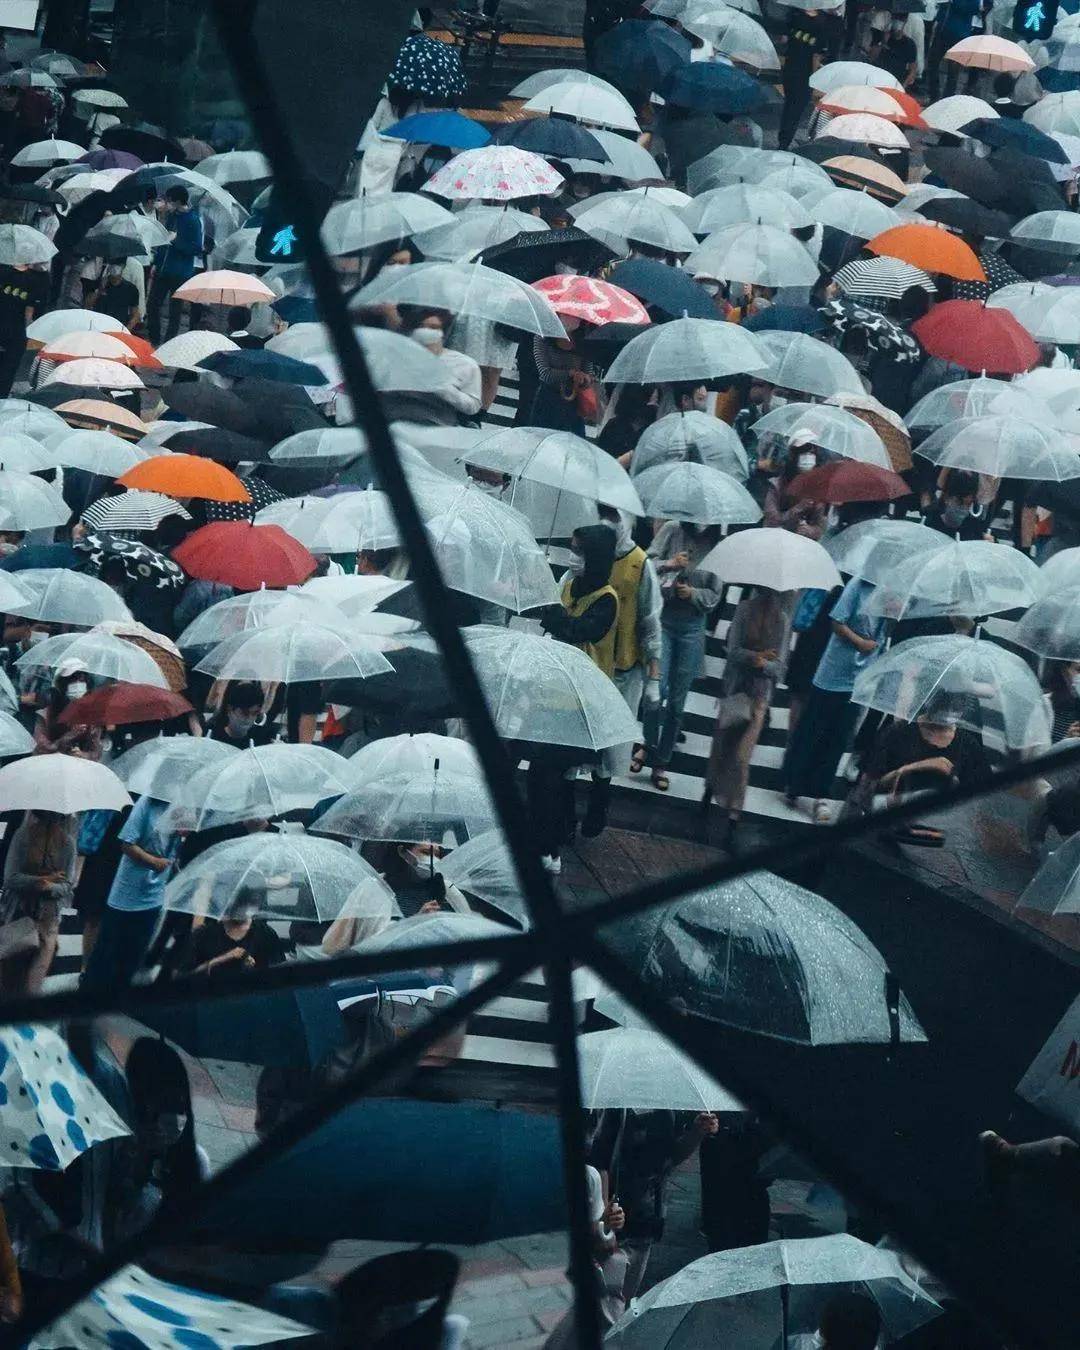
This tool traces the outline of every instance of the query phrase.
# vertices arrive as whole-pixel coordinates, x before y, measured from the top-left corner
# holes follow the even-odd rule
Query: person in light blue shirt
[[[856,675],[879,655],[886,628],[886,619],[866,614],[866,603],[874,587],[869,583],[853,577],[846,585],[830,613],[832,633],[815,673],[808,701],[789,744],[785,765],[785,795],[790,806],[803,796],[813,798],[815,823],[830,823],[830,810],[826,800],[858,716],[858,707],[850,701]]]
[[[164,893],[181,842],[178,834],[160,828],[167,804],[144,795],[135,804],[119,835],[123,854],[110,891],[99,936],[87,964],[81,983],[85,989],[100,990],[129,984],[145,956],[161,916]]]

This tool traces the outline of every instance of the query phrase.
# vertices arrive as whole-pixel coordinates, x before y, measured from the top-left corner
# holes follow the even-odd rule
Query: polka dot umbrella
[[[468,84],[458,47],[419,33],[408,36],[402,45],[387,80],[388,86],[392,89],[396,86],[410,94],[422,96],[431,101],[456,102],[465,92]]]

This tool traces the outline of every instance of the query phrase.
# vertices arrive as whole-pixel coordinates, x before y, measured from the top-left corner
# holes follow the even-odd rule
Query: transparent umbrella
[[[541,232],[547,229],[545,222],[538,217],[509,206],[497,207],[474,206],[454,216],[452,220],[418,236],[417,244],[426,259],[453,262],[468,260],[487,249],[509,240],[524,232]]]
[[[405,953],[416,947],[436,944],[462,942],[492,937],[507,937],[509,930],[505,925],[475,914],[461,914],[453,912],[442,912],[431,914],[418,914],[391,924],[381,932],[357,944],[357,949],[365,952],[386,951],[398,951]]]
[[[167,683],[157,662],[140,648],[107,632],[91,630],[85,633],[64,633],[42,640],[31,647],[15,662],[20,671],[57,668],[61,661],[76,662],[81,671],[107,679],[138,684],[149,684],[159,688],[167,688]]]
[[[367,489],[361,492],[343,494],[328,513],[323,528],[325,537],[336,542],[330,551],[351,551],[391,549],[401,546],[401,538],[390,499],[384,492],[374,489]],[[343,547],[335,541],[342,540]]]
[[[765,351],[768,363],[763,377],[776,386],[824,398],[840,394],[863,394],[864,388],[858,373],[847,358],[833,348],[806,334],[774,330],[757,334],[760,345]]]
[[[747,15],[717,4],[714,0],[700,0],[687,7],[679,20],[684,28],[708,41],[717,52],[737,63],[762,72],[779,71],[780,63],[776,48],[763,26]]]
[[[17,573],[11,573],[0,570],[0,613],[9,613],[14,612],[14,606],[24,603],[28,598],[26,590],[21,586]]]
[[[332,606],[300,591],[264,590],[227,597],[205,609],[178,637],[177,642],[182,647],[210,646],[250,631],[292,623],[310,622],[337,630],[346,635],[350,632],[343,616]]]
[[[52,528],[67,523],[71,515],[70,509],[56,488],[30,474],[0,469],[0,530],[21,531]]]
[[[565,337],[565,331],[559,318],[541,293],[514,277],[477,262],[427,262],[409,265],[378,276],[362,288],[354,298],[356,304],[417,304],[449,310],[455,317],[467,316],[499,323],[541,336],[559,338]]]
[[[36,266],[50,261],[57,251],[51,240],[40,231],[27,225],[13,224],[0,224],[0,264],[11,266]]]
[[[310,745],[278,743],[245,749],[221,763],[211,763],[185,780],[170,809],[173,825],[200,830],[216,825],[256,819],[269,819],[296,810],[306,809],[349,790],[347,762],[328,748]]]
[[[770,359],[759,338],[771,335],[751,335],[738,325],[721,323],[707,319],[680,318],[663,324],[651,326],[628,342],[607,371],[604,382],[612,384],[644,384],[718,379],[726,375],[763,372]]]
[[[616,1108],[702,1112],[741,1112],[745,1109],[740,1101],[703,1071],[682,1051],[657,1031],[634,1027],[618,1027],[611,1030],[595,1032],[578,1037],[578,1052],[583,1106],[588,1110]]]
[[[914,557],[925,557],[949,543],[947,537],[929,527],[912,521],[880,518],[859,522],[822,541],[824,546],[841,574],[860,578],[875,585],[887,584],[897,567]]]
[[[337,679],[363,678],[390,671],[391,667],[370,637],[350,633],[346,625],[333,628],[306,620],[293,620],[288,622],[240,633],[219,643],[196,665],[198,670],[224,680],[278,681],[286,684]]]
[[[528,911],[523,899],[511,849],[500,830],[490,830],[473,836],[435,863],[435,870],[441,874],[445,882],[497,909],[523,928],[529,927]]]
[[[334,606],[349,616],[373,611],[384,601],[410,586],[410,582],[379,575],[346,574],[311,578],[299,588],[299,593],[311,594],[317,599]]]
[[[312,466],[322,463],[328,464],[346,462],[368,451],[367,437],[360,427],[313,427],[296,433],[278,442],[269,453],[273,463],[297,466]]]
[[[482,626],[464,629],[466,643],[497,728],[505,738],[596,750],[633,742],[639,727],[612,682],[580,650],[564,643],[514,630]]]
[[[61,466],[79,469],[89,473],[111,478],[119,477],[146,456],[144,452],[117,437],[102,431],[85,430],[73,431],[69,430],[52,450],[52,460]]]
[[[1012,635],[1014,642],[1042,657],[1069,662],[1080,660],[1080,581],[1064,588],[1046,589],[1046,577],[1040,570],[1039,580],[1044,592],[1021,618]]]
[[[74,572],[66,568],[27,568],[18,573],[18,584],[26,594],[26,601],[8,611],[31,619],[88,628],[107,620],[131,621],[133,617],[128,607],[113,588],[94,577]]]
[[[865,241],[903,222],[897,212],[864,191],[837,188],[817,199],[808,208],[809,215],[814,221]]]
[[[637,516],[642,514],[642,502],[625,469],[603,449],[582,437],[570,433],[530,427],[513,427],[485,436],[460,458],[469,464],[505,473],[516,479],[522,478],[612,506]]]
[[[1065,589],[1080,585],[1080,546],[1060,550],[1044,561],[1039,569],[1040,595],[1051,594],[1055,589]]]
[[[994,542],[948,540],[929,554],[919,553],[898,564],[867,601],[867,613],[885,614],[892,618],[961,615],[972,617],[1004,612],[1033,604],[1040,592],[1040,575],[1035,563],[1015,549],[1003,548]]]
[[[602,939],[668,1003],[676,1001],[689,1013],[756,1034],[806,1044],[890,1043],[896,1031],[903,1042],[926,1039],[907,1001],[900,995],[880,953],[843,913],[821,897],[769,872],[755,872],[730,882],[705,887],[631,921],[605,927]]]
[[[867,422],[841,408],[795,401],[777,408],[758,419],[753,428],[757,437],[775,436],[789,443],[796,437],[811,436],[815,444],[837,455],[888,469],[891,462],[881,438]]]
[[[1064,210],[1048,210],[1029,215],[1016,224],[1009,233],[1012,238],[1029,242],[1060,245],[1066,249],[1072,247],[1080,248],[1080,224],[1072,212]]]
[[[10,712],[0,711],[0,760],[34,753],[36,746],[33,738]]]
[[[644,507],[642,514],[655,518],[690,522],[700,525],[754,524],[762,518],[761,507],[743,485],[728,474],[702,464],[684,462],[657,466],[643,471],[635,479]]]
[[[825,549],[816,541],[788,531],[761,527],[739,532],[720,541],[698,564],[700,570],[711,571],[725,584],[758,585],[782,592],[812,587],[827,590],[840,583],[839,573]]]
[[[410,339],[398,333],[369,327],[362,327],[356,330],[373,383],[380,392],[435,392],[449,384],[445,370],[437,358]],[[333,382],[337,382],[341,375],[335,369]],[[342,406],[339,398],[339,415]]]
[[[391,193],[381,196],[362,196],[354,200],[334,204],[328,211],[322,227],[323,240],[330,254],[339,256],[374,248],[387,243],[405,240],[441,225],[448,225],[455,219],[450,212],[429,198],[416,193]]]
[[[720,1344],[738,1344],[741,1350],[772,1350],[787,1343],[789,1333],[813,1334],[826,1301],[839,1292],[860,1292],[876,1301],[890,1339],[906,1335],[944,1311],[905,1271],[897,1254],[870,1245],[844,1232],[823,1237],[788,1239],[714,1253],[696,1260],[646,1292],[616,1324],[605,1341],[622,1350],[702,1350]]]
[[[859,705],[873,708],[907,722],[922,714],[952,717],[961,726],[1014,750],[1050,745],[1050,716],[1038,681],[1024,659],[993,643],[961,636],[936,636],[903,641],[857,675],[852,698]]]
[[[807,213],[812,203],[833,189],[834,185],[826,172],[808,159],[798,164],[775,169],[758,180],[758,186],[764,189],[784,192],[799,202]]]
[[[1017,319],[1038,341],[1070,346],[1080,341],[1080,299],[1071,288],[1051,288],[1051,295],[1036,294],[1021,308],[1009,306]],[[993,307],[996,293],[986,302]]]
[[[727,423],[713,416],[696,411],[670,413],[648,426],[640,437],[631,457],[630,472],[633,477],[658,465],[683,461],[698,462],[728,474],[743,483],[748,478],[749,468],[745,449],[737,434]]]
[[[697,235],[709,235],[728,226],[746,222],[756,222],[784,228],[803,228],[812,224],[812,218],[793,196],[783,191],[773,191],[754,185],[736,184],[708,190],[699,195],[680,213],[685,224]]]
[[[1001,416],[1051,424],[1055,421],[1054,415],[1042,399],[1028,392],[1018,384],[983,376],[941,385],[918,400],[905,416],[904,421],[911,428],[937,429],[960,419],[980,418],[986,416]]]
[[[990,415],[974,418],[962,418],[940,427],[919,445],[919,454],[941,467],[965,469],[991,476],[1061,482],[1080,476],[1080,439],[1044,422],[1034,423],[1012,415]]]
[[[446,586],[519,613],[529,609],[558,602],[558,592],[545,554],[536,541],[527,518],[515,509],[492,498],[471,483],[461,487],[453,486],[439,501],[420,501],[421,512]]]
[[[36,439],[67,428],[67,423],[54,411],[43,406],[20,399],[6,398],[0,400],[0,430],[17,432]],[[44,317],[53,318],[62,310]]]
[[[603,167],[606,174],[630,183],[660,183],[665,176],[651,153],[630,138],[600,127],[591,127],[590,132],[600,143],[608,156],[608,163]],[[570,158],[564,161],[575,173],[595,173],[597,168],[596,162]]]
[[[637,133],[640,127],[629,102],[611,86],[601,87],[596,84],[586,84],[576,79],[550,85],[533,95],[524,105],[522,111],[528,113],[553,113],[565,115],[580,121]]]
[[[242,752],[226,743],[208,737],[181,736],[162,736],[136,745],[113,760],[110,766],[133,796],[144,795],[170,803],[184,795],[188,780],[195,774],[211,765],[220,766]]]
[[[257,514],[257,523],[278,525],[312,552],[347,552],[356,550],[357,530],[353,522],[339,515],[336,524],[327,525],[327,520],[337,503],[337,497],[302,496],[272,503]],[[367,495],[361,493],[340,494],[349,497]]]
[[[686,267],[693,275],[774,287],[814,285],[819,275],[818,265],[801,242],[782,227],[757,223],[741,223],[728,226],[709,236],[687,259]]]
[[[576,214],[574,222],[577,227],[621,255],[627,253],[634,242],[676,254],[690,253],[697,245],[697,241],[674,209],[645,196],[637,196],[620,193]]]
[[[317,832],[365,840],[385,840],[438,843],[461,840],[493,828],[497,817],[481,770],[475,765],[471,771],[452,765],[444,767],[438,757],[424,768],[376,775],[363,772],[352,792],[338,799],[313,827]]]
[[[311,835],[260,832],[214,845],[187,866],[166,886],[165,904],[168,909],[220,919],[254,915],[270,920],[334,921],[347,905],[353,917],[370,917],[384,913],[393,893],[373,867],[347,846]]]
[[[1016,903],[1016,910],[1032,910],[1051,916],[1080,914],[1080,834],[1074,834],[1053,851],[1028,884]]]

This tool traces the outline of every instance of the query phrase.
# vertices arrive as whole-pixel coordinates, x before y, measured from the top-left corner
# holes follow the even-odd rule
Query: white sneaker
[[[561,874],[561,859],[555,855],[543,855],[541,858],[542,865],[547,872],[553,875],[557,875]]]

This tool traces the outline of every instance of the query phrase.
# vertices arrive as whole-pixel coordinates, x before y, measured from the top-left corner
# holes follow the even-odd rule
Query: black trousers
[[[810,101],[809,74],[784,80],[784,101],[778,135],[778,144],[780,149],[786,149],[794,138],[803,115]]]
[[[0,397],[7,398],[10,394],[25,350],[26,340],[25,328],[17,327],[12,329],[0,329]]]
[[[173,293],[184,281],[179,278],[165,277],[156,272],[147,296],[146,324],[149,339],[155,347],[161,340],[161,312],[164,305],[168,302],[168,321],[165,336],[165,341],[178,334],[183,303],[173,298]],[[190,327],[197,327],[204,307],[192,304],[190,308]]]

